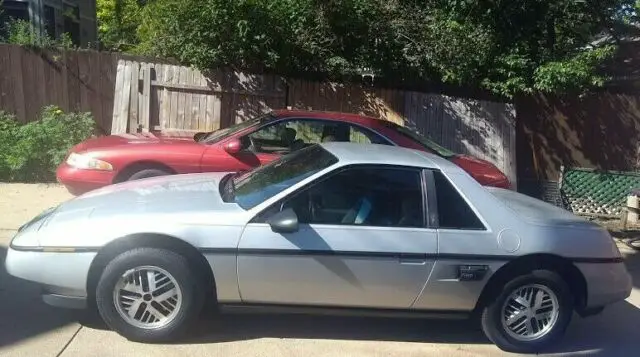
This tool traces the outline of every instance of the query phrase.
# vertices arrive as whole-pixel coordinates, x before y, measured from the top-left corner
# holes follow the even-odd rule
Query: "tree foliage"
[[[284,74],[319,73],[336,77],[361,73],[363,69],[398,82],[431,82],[483,88],[504,96],[535,91],[579,90],[602,84],[606,78],[598,72],[598,66],[615,53],[615,44],[608,42],[592,45],[595,40],[611,31],[616,22],[626,21],[635,16],[636,0],[313,0],[155,0],[144,6],[133,0],[120,0],[123,5],[135,2],[139,6],[131,12],[140,15],[136,32],[125,26],[127,36],[136,36],[136,51],[149,55],[175,58],[203,69],[225,66],[272,71]],[[104,3],[116,3],[116,0],[99,0]]]
[[[96,0],[96,6],[99,38],[103,46],[110,50],[129,50],[136,46],[139,42],[137,32],[141,22],[141,12],[147,1],[139,0]]]

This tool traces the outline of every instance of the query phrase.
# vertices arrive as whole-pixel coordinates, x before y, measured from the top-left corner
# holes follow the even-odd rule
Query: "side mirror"
[[[237,139],[233,139],[224,144],[224,149],[227,153],[232,154],[236,154],[242,150],[242,144],[240,140]]]
[[[198,142],[201,139],[209,133],[206,132],[197,132],[193,137],[194,141]]]
[[[290,208],[286,208],[269,218],[266,223],[268,223],[271,227],[272,231],[279,233],[293,233],[298,231],[299,227],[298,218],[295,212]]]

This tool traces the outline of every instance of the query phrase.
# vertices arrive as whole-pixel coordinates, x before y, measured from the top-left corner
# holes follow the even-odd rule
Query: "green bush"
[[[55,171],[57,167],[64,159],[68,151],[76,144],[90,137],[93,133],[95,123],[90,113],[65,113],[56,106],[48,106],[43,109],[39,120],[20,125],[13,116],[4,112],[0,112],[0,180],[9,181],[32,182],[46,182],[55,180]]]

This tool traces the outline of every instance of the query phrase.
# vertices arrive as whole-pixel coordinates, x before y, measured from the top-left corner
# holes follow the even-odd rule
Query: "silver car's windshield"
[[[250,209],[306,178],[338,162],[337,158],[320,146],[316,145],[303,149],[294,152],[270,163],[234,177],[232,180],[234,197],[237,204],[246,210]]]

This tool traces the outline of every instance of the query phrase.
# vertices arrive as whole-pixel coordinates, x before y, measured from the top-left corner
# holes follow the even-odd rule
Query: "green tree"
[[[318,73],[334,77],[357,74],[366,67],[376,74],[401,82],[431,82],[483,88],[507,97],[539,90],[551,92],[581,90],[602,84],[607,78],[598,72],[598,66],[615,54],[616,42],[595,40],[611,32],[617,23],[628,22],[637,0],[323,0],[156,0],[140,9],[141,19],[137,34],[139,41],[136,51],[155,56],[170,57],[205,70],[221,66],[234,66],[245,69],[275,71],[282,74]]]
[[[142,0],[97,0],[96,4],[97,10],[98,32],[99,38],[103,46],[107,49],[120,51],[129,50],[137,46],[139,42],[137,34],[137,31],[141,21],[141,12],[148,1]]]

